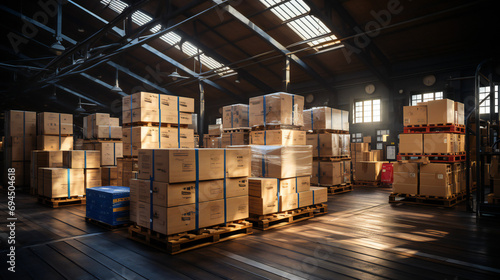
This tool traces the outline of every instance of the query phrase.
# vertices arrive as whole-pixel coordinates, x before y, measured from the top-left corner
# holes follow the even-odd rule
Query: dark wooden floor
[[[6,226],[7,210],[5,193],[0,193],[0,220],[1,228],[0,277],[7,279],[169,279],[179,278],[210,279],[218,278],[233,279],[303,279],[500,279],[500,221],[483,221],[477,223],[474,214],[466,213],[464,204],[452,209],[398,205],[392,206],[387,203],[389,190],[364,187],[358,187],[352,192],[329,198],[329,214],[289,226],[264,232],[257,231],[252,235],[173,256],[155,250],[127,239],[127,232],[123,230],[110,232],[84,222],[85,206],[51,209],[38,205],[33,197],[25,195],[17,196],[17,262],[15,274],[6,271]]]

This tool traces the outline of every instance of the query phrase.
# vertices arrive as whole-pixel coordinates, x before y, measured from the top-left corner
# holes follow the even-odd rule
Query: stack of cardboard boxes
[[[40,177],[43,168],[63,168],[63,152],[73,150],[73,115],[69,114],[43,112],[37,114],[37,129],[38,133],[37,140],[37,151],[33,151],[31,155],[31,167],[30,171],[31,175],[30,188],[32,194],[47,197],[51,197],[52,193],[47,186],[47,193],[44,192],[44,182]],[[78,195],[85,195],[81,193],[78,186],[73,194],[79,193]],[[82,183],[84,185],[83,176]]]
[[[36,159],[37,173],[36,182],[37,191],[39,196],[50,198],[66,198],[81,197],[85,196],[87,188],[101,186],[100,151],[89,151],[76,150],[72,151],[33,151],[33,159]],[[39,167],[41,166],[49,166],[47,167]]]
[[[315,159],[313,163],[313,175],[311,181],[312,185],[333,186],[351,183],[350,137],[349,130],[348,112],[328,107],[315,107],[304,111],[304,128],[309,131],[306,138],[306,144],[313,146],[313,155]]]
[[[223,148],[233,145],[248,145],[250,137],[249,116],[249,105],[243,104],[233,104],[235,105],[224,106],[223,111],[222,126],[224,130],[222,134],[221,144]]]
[[[194,148],[195,144],[194,135],[194,130],[187,128],[193,122],[194,103],[194,99],[169,95],[144,92],[139,92],[122,98],[123,119],[122,117],[123,129],[123,153],[124,159],[119,159],[117,165],[118,185],[123,186],[129,186],[130,178],[135,178],[138,171],[137,159],[140,149],[179,148]]]
[[[249,122],[253,130],[250,136],[250,146],[244,146],[251,150],[252,164],[252,177],[250,181],[250,213],[257,216],[286,211],[327,201],[327,190],[322,188],[310,188],[310,182],[312,171],[312,146],[306,145],[305,131],[298,130],[303,126],[303,97],[285,93],[276,93],[250,99],[249,113],[250,117]]]
[[[374,182],[379,182],[381,175],[381,170],[383,163],[383,155],[382,150],[371,150],[371,144],[369,140],[365,137],[363,143],[351,143],[352,157],[353,163],[353,177],[355,181]]]
[[[13,173],[7,171],[11,168],[15,168],[15,182],[12,184],[19,190],[23,189],[28,186],[30,178],[31,152],[36,149],[36,113],[34,112],[10,110],[5,113],[5,148],[4,159],[5,169],[3,174]],[[4,178],[3,186],[8,186],[13,185],[8,183],[6,174]]]
[[[448,155],[465,154],[465,135],[461,133],[440,132],[422,133],[410,130],[410,133],[400,135],[399,151],[401,156],[417,156],[425,158],[422,163],[414,163],[402,161],[394,165],[394,178],[393,189],[394,193],[441,197],[448,198],[465,190],[465,175],[463,162],[458,162],[453,158],[447,163]],[[408,127],[431,127],[442,126],[443,128],[464,125],[464,104],[447,99],[443,99],[418,104],[417,106],[404,106],[404,125]],[[444,156],[439,163],[429,163],[425,159],[440,156]]]
[[[220,122],[220,119],[217,119],[217,124],[208,125],[209,131],[208,135],[205,135],[204,140],[204,147],[209,148],[221,148],[222,146],[222,131],[223,133],[222,124],[218,122]]]
[[[130,211],[131,220],[141,226],[168,235],[244,219],[248,218],[248,177],[250,173],[250,154],[248,149],[140,149],[139,154],[139,170],[138,179],[132,179],[130,186]]]
[[[119,124],[119,119],[111,117],[109,114],[101,113],[96,113],[85,117],[83,121],[84,135],[85,139],[81,149],[86,150],[96,150],[100,152],[101,181],[103,186],[116,186],[118,182],[118,175],[117,168],[118,160],[123,157],[123,144],[122,140],[123,133],[122,128]]]

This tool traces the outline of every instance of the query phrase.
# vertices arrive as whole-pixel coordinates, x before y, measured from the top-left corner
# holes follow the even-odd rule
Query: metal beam
[[[144,43],[141,47],[146,50],[162,59],[167,62],[181,69],[185,69],[183,71],[196,78],[201,77],[196,73],[187,68],[183,65],[154,48]],[[243,102],[242,97],[236,95],[230,91],[212,81],[208,80],[201,80],[205,83],[230,96],[237,101]],[[73,4],[91,16],[101,21],[106,23],[107,21],[102,18],[94,13],[86,9],[70,0],[68,2]],[[123,34],[117,34],[121,37],[126,36]],[[192,2],[198,2],[197,0]]]
[[[315,4],[312,0],[303,0],[311,9],[311,13],[317,17],[333,32],[338,36],[342,37],[346,37],[350,34],[343,34],[345,33],[334,25],[331,19],[326,16]],[[361,61],[386,87],[391,88],[388,76],[375,67],[371,60],[370,55],[362,51],[360,52],[353,52]],[[354,29],[358,25],[355,21],[348,13],[341,4],[336,1],[329,1],[329,4],[332,5],[344,22]],[[380,56],[379,60],[380,60],[388,72],[387,66],[388,60],[384,57]],[[379,54],[382,55],[382,54],[379,50]]]
[[[238,11],[228,4],[221,6],[221,8],[238,20],[241,23],[251,30],[261,38],[266,41],[272,46],[276,49],[280,51],[284,56],[289,55],[290,51],[267,33],[256,25],[253,22]],[[326,89],[335,92],[335,89],[330,85],[313,69],[307,64],[294,54],[290,54],[290,59],[298,65],[308,74],[318,82]],[[219,5],[223,4],[223,0],[211,0],[215,3]]]
[[[54,83],[53,85],[60,89],[61,89],[76,96],[86,100],[94,103],[105,108],[109,108],[109,106],[103,104],[90,98],[86,97],[86,96],[75,91],[64,86],[57,84]]]
[[[141,82],[148,85],[165,94],[169,94],[173,95],[173,93],[166,89],[161,87],[158,85],[149,81],[146,79],[134,73],[130,70],[129,69],[111,61],[108,61],[107,64],[111,66]]]

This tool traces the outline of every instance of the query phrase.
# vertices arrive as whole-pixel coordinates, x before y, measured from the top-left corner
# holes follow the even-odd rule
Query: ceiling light
[[[119,87],[118,74],[118,69],[116,69],[116,74],[115,87],[114,85],[111,89],[111,91],[116,93],[124,91]]]
[[[83,113],[87,111],[83,108],[81,102],[80,104],[79,102],[78,107],[79,108],[75,109],[75,112],[79,113]]]
[[[169,75],[167,76],[173,79],[172,80],[176,81],[178,79],[187,79],[188,77],[181,76],[177,71],[177,69]]]
[[[65,50],[65,48],[61,43],[60,41],[56,41],[55,43],[51,45],[50,50],[57,55],[61,55]]]
[[[77,32],[84,33],[85,31],[85,29],[81,28],[76,29],[79,31]]]
[[[237,75],[237,79],[236,77],[235,83],[240,83],[240,75],[238,71]]]
[[[50,100],[48,101],[56,101],[57,99],[56,91],[56,87],[54,87],[54,90],[52,94],[50,95],[48,99]]]

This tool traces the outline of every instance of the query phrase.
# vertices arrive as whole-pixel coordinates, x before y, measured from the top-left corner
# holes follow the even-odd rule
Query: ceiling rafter
[[[285,56],[289,55],[292,61],[304,70],[307,74],[313,78],[322,86],[326,89],[332,92],[336,92],[336,90],[312,68],[300,58],[294,54],[290,54],[291,52],[284,46],[276,40],[255,24],[249,19],[234,8],[230,4],[222,5],[224,1],[218,0],[211,0],[215,3],[221,6],[222,9],[235,18],[241,23],[252,31],[262,39],[269,43],[274,48],[279,51]]]

